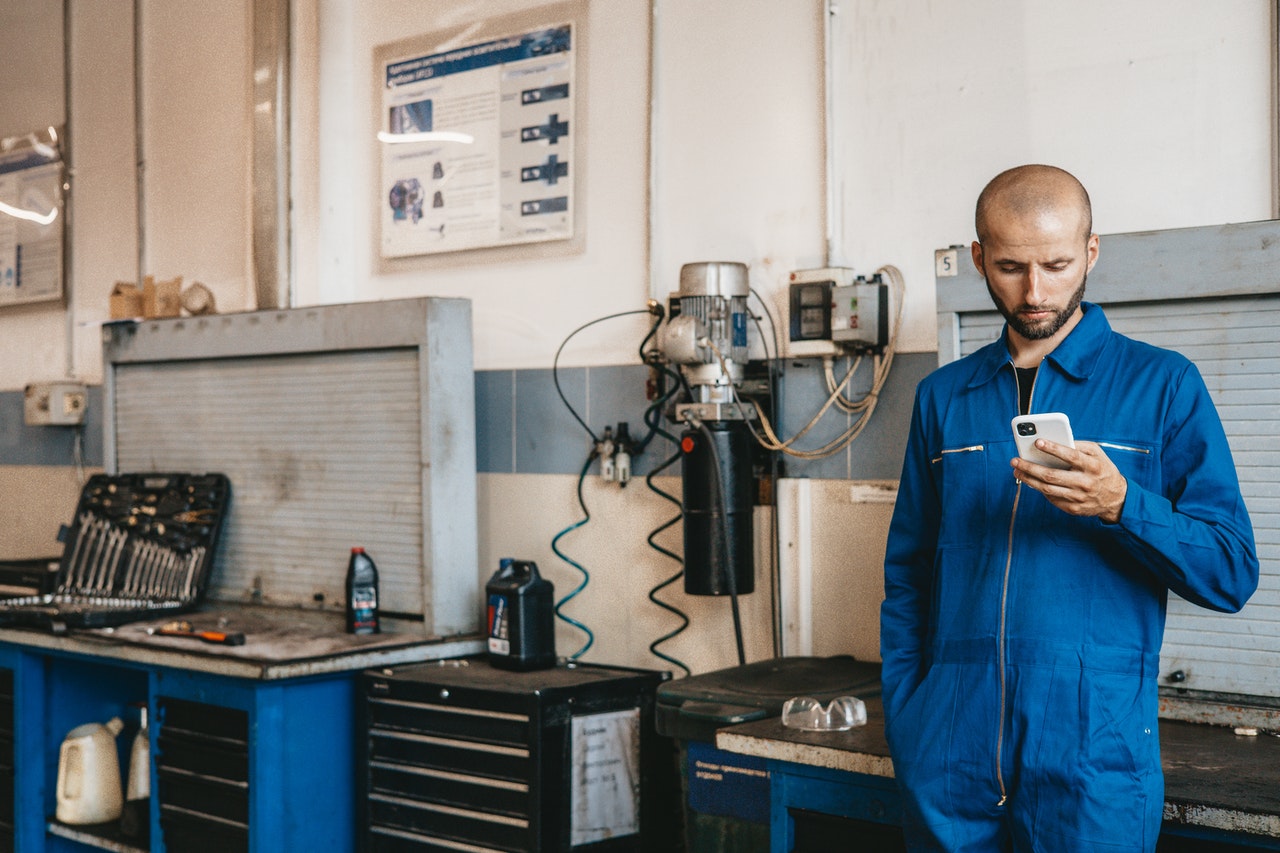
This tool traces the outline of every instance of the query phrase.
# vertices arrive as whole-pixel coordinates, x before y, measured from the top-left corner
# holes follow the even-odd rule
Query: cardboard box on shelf
[[[158,281],[152,276],[146,276],[143,291],[143,316],[147,318],[178,317],[181,312],[181,295],[182,276],[173,279]]]
[[[109,297],[109,313],[110,319],[114,320],[134,318],[143,316],[143,293],[133,282],[116,282]]]

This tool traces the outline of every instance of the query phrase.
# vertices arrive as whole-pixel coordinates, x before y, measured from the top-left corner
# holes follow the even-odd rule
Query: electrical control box
[[[889,304],[888,288],[877,275],[868,280],[859,277],[853,285],[833,288],[831,304],[832,308],[831,325],[833,341],[855,351],[881,352],[887,343],[889,334]]]
[[[849,284],[853,277],[853,270],[846,268],[818,268],[793,271],[790,275],[788,341],[787,356],[792,357],[837,356],[840,351],[832,338],[832,292],[836,287]]]
[[[26,385],[24,395],[24,424],[31,426],[50,425],[73,426],[83,423],[87,401],[87,392],[84,384],[77,382],[54,382],[50,383],[35,383]]]
[[[887,344],[889,333],[889,293],[879,274],[868,277],[857,275],[853,269],[844,266],[792,271],[790,275],[788,357],[836,357],[850,350],[860,352],[881,352]]]

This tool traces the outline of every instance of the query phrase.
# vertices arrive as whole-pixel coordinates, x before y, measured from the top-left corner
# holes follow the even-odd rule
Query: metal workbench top
[[[1280,737],[1265,733],[1253,737],[1236,735],[1231,728],[1163,719],[1159,728],[1165,783],[1164,821],[1179,825],[1280,838]],[[718,730],[715,745],[726,751],[780,761],[890,778],[894,775],[884,734],[884,715],[879,695],[866,698],[868,724],[845,732],[808,732],[784,727],[778,718],[748,722]]]
[[[45,651],[94,656],[141,666],[159,666],[255,680],[272,680],[403,664],[483,653],[485,643],[479,634],[435,638],[422,633],[420,624],[397,627],[393,620],[383,620],[384,633],[373,635],[351,635],[344,632],[344,614],[260,606],[212,603],[193,612],[152,621],[141,621],[113,628],[72,630],[60,635],[43,630],[20,628],[0,628],[0,642]],[[189,621],[195,629],[244,633],[245,644],[237,646],[211,644],[196,639],[148,634],[150,630],[177,619]]]

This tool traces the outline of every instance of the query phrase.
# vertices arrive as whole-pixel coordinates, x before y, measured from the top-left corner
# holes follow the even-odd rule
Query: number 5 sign
[[[935,277],[939,278],[956,276],[958,272],[957,248],[950,248],[948,249],[940,249],[935,251]]]

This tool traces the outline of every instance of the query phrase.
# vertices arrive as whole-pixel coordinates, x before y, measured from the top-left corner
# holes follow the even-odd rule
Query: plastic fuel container
[[[552,583],[540,577],[536,564],[532,561],[502,558],[499,569],[486,585],[486,618],[488,657],[490,664],[497,668],[522,671],[550,668],[556,664],[554,628],[554,588]]]

